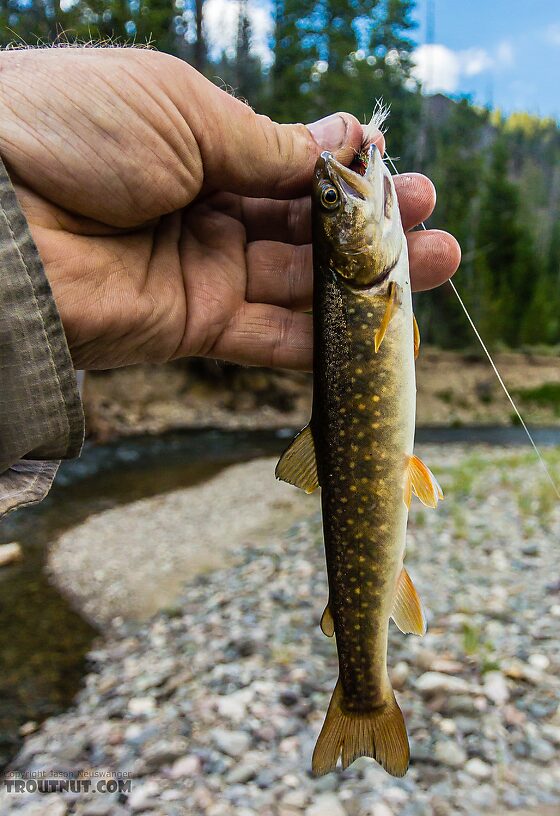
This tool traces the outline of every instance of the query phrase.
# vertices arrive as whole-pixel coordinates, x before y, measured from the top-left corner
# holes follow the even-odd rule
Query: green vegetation
[[[547,383],[536,388],[526,389],[518,389],[515,393],[522,402],[548,408],[552,408],[557,416],[560,416],[560,383]]]
[[[412,168],[430,174],[438,189],[438,207],[429,224],[454,232],[463,248],[463,260],[456,282],[478,326],[491,346],[551,345],[560,343],[560,131],[556,121],[519,112],[507,117],[472,105],[468,99],[450,100],[440,95],[424,97],[411,75],[414,29],[411,19],[414,0],[274,0],[271,6],[272,26],[270,59],[263,62],[255,49],[249,0],[231,0],[237,16],[237,34],[230,48],[218,55],[207,41],[204,24],[206,0],[76,0],[66,3],[37,0],[0,0],[0,44],[82,40],[146,43],[184,59],[260,111],[282,121],[310,121],[338,109],[349,110],[361,119],[368,117],[378,96],[391,105],[387,145],[401,172]],[[449,286],[420,296],[415,307],[424,341],[452,349],[472,345],[472,333]]]

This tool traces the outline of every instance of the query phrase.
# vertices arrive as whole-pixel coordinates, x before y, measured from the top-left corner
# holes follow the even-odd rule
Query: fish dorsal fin
[[[275,474],[277,478],[302,489],[307,493],[311,493],[319,486],[313,435],[308,424],[293,440],[281,457],[276,467]]]
[[[421,602],[413,582],[404,566],[397,582],[397,586],[393,603],[392,618],[400,630],[405,634],[410,633],[422,636],[426,633],[426,621]]]
[[[439,500],[443,500],[443,492],[435,477],[429,469],[418,457],[413,455],[409,460],[405,482],[405,500],[410,506],[410,492],[417,496],[424,505],[434,508],[437,506]]]
[[[325,635],[328,637],[333,637],[334,633],[334,623],[331,611],[330,610],[329,604],[327,604],[321,617],[320,626],[323,633]]]

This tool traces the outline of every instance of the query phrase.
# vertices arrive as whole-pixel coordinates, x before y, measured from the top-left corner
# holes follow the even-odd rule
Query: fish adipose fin
[[[311,428],[307,425],[293,440],[281,457],[276,467],[275,474],[277,478],[302,489],[307,493],[311,493],[319,486],[314,442]]]
[[[426,633],[426,619],[423,611],[422,604],[415,587],[406,569],[403,567],[402,571],[399,577],[393,603],[392,618],[399,629],[406,634],[410,633],[422,636]]]
[[[329,605],[327,604],[322,615],[320,623],[320,627],[324,635],[328,637],[333,637],[334,633],[334,623],[330,609]]]
[[[419,355],[420,343],[420,334],[418,325],[415,317],[413,314],[413,325],[414,347],[414,358],[417,359]]]
[[[399,287],[393,280],[389,285],[387,297],[387,302],[385,312],[380,325],[374,336],[374,344],[375,352],[378,351],[384,338],[391,319],[394,315],[395,309],[399,299]]]
[[[429,507],[435,508],[440,500],[444,498],[442,490],[435,477],[426,465],[417,457],[413,455],[410,458],[405,476],[404,493],[404,500],[409,508],[412,493],[418,497],[423,504]]]
[[[393,692],[389,686],[386,702],[371,711],[347,713],[343,710],[344,701],[342,687],[339,679],[336,684],[326,717],[313,754],[312,769],[315,776],[323,775],[335,769],[339,756],[342,760],[342,767],[346,768],[356,759],[361,756],[373,757],[391,776],[403,777],[408,768],[410,752],[404,719]]]

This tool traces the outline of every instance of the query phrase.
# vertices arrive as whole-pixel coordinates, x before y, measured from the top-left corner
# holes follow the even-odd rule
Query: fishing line
[[[499,383],[514,410],[515,414],[527,436],[550,483],[557,497],[560,501],[560,490],[557,485],[546,462],[514,401],[495,363],[472,318],[453,281],[449,278],[448,282],[456,296],[463,311],[494,372]],[[385,151],[385,156],[396,176],[400,175],[391,157]],[[427,232],[426,225],[422,222],[420,226]]]

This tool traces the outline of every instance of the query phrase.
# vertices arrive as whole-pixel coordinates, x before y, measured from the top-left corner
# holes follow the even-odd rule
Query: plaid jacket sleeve
[[[84,436],[84,418],[74,370],[60,318],[41,261],[4,165],[0,159],[0,516],[18,507],[40,501],[49,490],[61,459],[79,456]]]

